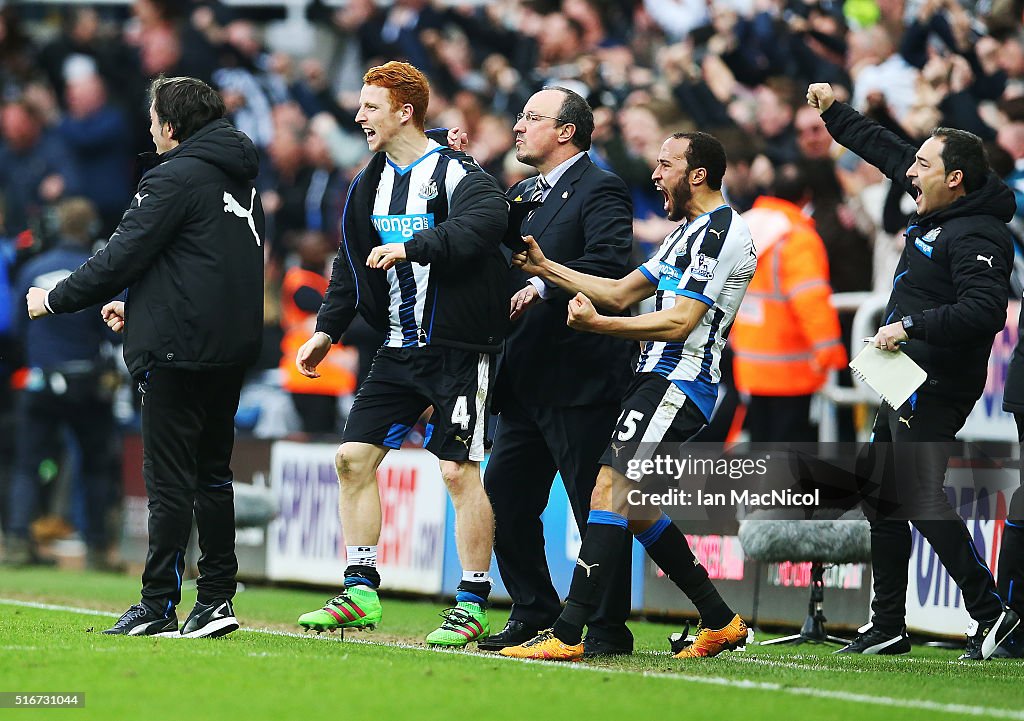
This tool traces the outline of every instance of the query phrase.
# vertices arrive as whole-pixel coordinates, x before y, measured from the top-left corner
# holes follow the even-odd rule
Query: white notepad
[[[881,350],[872,345],[868,345],[857,355],[849,365],[853,373],[879,394],[882,399],[894,409],[901,407],[927,379],[927,373],[912,359],[901,351],[890,352]]]

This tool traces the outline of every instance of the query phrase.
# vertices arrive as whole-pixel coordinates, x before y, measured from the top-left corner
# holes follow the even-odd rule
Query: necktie
[[[538,175],[534,190],[530,199],[533,202],[542,202],[544,193],[551,187],[544,178],[543,176]],[[531,219],[536,210],[531,210],[526,218]]]

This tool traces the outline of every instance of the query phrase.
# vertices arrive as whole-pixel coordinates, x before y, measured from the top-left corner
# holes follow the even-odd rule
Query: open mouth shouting
[[[670,193],[659,183],[655,183],[656,189],[662,194],[663,198],[663,209],[666,213],[670,213],[671,197]]]

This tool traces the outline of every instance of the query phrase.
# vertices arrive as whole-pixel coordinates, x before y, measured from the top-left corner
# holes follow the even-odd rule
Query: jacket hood
[[[926,217],[936,223],[940,223],[953,218],[967,216],[989,215],[998,218],[1001,222],[1010,223],[1016,211],[1016,201],[1012,190],[993,172],[989,172],[984,185],[979,189],[960,198],[952,204]]]
[[[245,181],[251,181],[257,176],[259,169],[259,156],[255,146],[247,135],[233,127],[227,120],[219,119],[206,125],[178,146],[161,156],[161,162],[180,157],[193,157],[215,165],[230,176]]]

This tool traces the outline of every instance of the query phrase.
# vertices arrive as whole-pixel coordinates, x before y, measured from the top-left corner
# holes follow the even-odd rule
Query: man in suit
[[[630,363],[633,345],[627,341],[572,330],[567,327],[567,293],[513,268],[511,311],[513,323],[497,373],[494,407],[500,414],[484,482],[495,512],[495,551],[500,572],[514,603],[506,628],[480,644],[481,649],[494,650],[523,643],[553,623],[560,613],[559,600],[546,563],[541,515],[546,505],[556,471],[560,473],[579,529],[585,529],[600,456],[617,421],[620,401],[631,376]],[[535,237],[546,255],[579,271],[610,278],[622,278],[630,269],[632,206],[624,181],[594,165],[588,156],[594,124],[592,110],[580,95],[562,87],[548,87],[529,98],[514,127],[517,158],[540,173],[508,190],[510,202],[542,201],[522,223],[521,234]],[[631,653],[634,640],[625,625],[630,606],[628,538],[622,564],[592,621],[586,642],[588,655]]]

